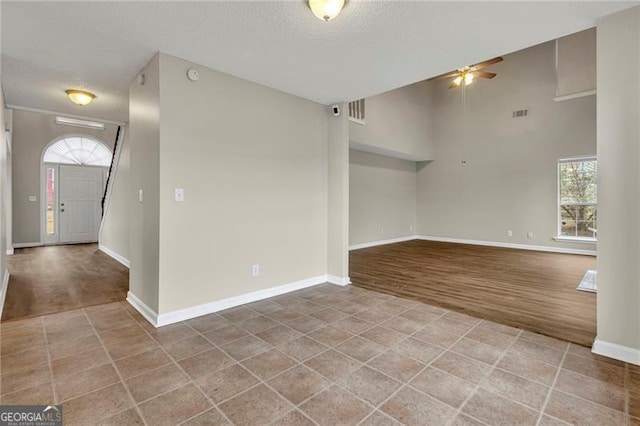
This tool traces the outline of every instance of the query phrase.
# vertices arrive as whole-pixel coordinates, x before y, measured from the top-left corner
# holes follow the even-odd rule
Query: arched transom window
[[[109,148],[101,142],[91,138],[78,136],[69,136],[52,143],[46,150],[43,157],[43,162],[52,163],[58,163],[79,165],[102,166],[108,166],[111,164],[112,154]]]

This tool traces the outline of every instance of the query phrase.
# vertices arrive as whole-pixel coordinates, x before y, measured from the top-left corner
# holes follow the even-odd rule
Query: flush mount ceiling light
[[[333,19],[340,13],[344,6],[346,0],[308,0],[308,4],[311,10],[316,17],[324,21],[329,21]]]
[[[66,91],[66,95],[67,94],[71,101],[80,106],[85,106],[91,103],[96,96],[91,92],[80,90],[70,89]]]

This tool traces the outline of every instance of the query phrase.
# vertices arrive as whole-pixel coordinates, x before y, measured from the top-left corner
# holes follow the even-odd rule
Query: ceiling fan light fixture
[[[335,18],[340,13],[344,6],[346,0],[308,0],[308,5],[312,12],[317,18],[322,20],[326,22],[331,20]]]
[[[452,83],[457,86],[458,86],[462,83],[463,77],[460,75],[455,78]]]
[[[466,73],[464,76],[465,87],[467,85],[473,84],[474,78],[473,74],[469,73]]]
[[[95,99],[96,95],[90,92],[86,91],[73,89],[70,89],[65,91],[70,100],[76,104],[80,106],[85,106],[91,103]]]

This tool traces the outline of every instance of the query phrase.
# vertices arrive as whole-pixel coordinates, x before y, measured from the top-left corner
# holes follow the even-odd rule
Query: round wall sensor
[[[189,69],[187,72],[187,75],[188,79],[194,82],[199,80],[199,73],[197,70],[193,69]]]

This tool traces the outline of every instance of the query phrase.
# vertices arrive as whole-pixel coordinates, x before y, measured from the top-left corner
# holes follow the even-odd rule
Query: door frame
[[[60,204],[59,196],[60,170],[59,165],[83,167],[93,167],[103,169],[103,192],[109,170],[109,166],[99,166],[57,163],[44,162],[45,154],[50,147],[59,141],[68,138],[77,137],[94,140],[107,148],[113,153],[112,148],[100,138],[92,135],[79,133],[67,133],[58,136],[51,140],[42,150],[40,162],[40,212],[39,216],[40,228],[40,240],[42,245],[53,245],[60,244],[59,214]],[[56,187],[55,193],[54,226],[54,236],[47,236],[46,231],[46,168],[54,168]]]
[[[83,241],[75,242],[70,242],[60,243],[60,197],[59,199],[61,182],[60,175],[60,165],[72,167],[93,168],[102,170],[102,192],[104,192],[104,187],[108,173],[108,167],[101,166],[81,165],[58,163],[49,163],[41,162],[40,181],[41,186],[40,203],[40,227],[41,241],[43,245],[72,244],[83,243]],[[54,235],[49,237],[46,233],[46,225],[47,203],[46,197],[47,193],[46,176],[46,170],[53,167],[55,179],[54,222]]]

